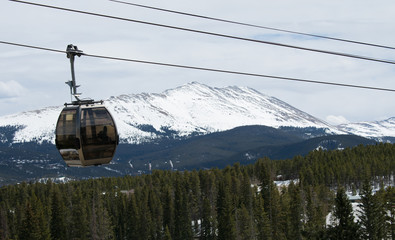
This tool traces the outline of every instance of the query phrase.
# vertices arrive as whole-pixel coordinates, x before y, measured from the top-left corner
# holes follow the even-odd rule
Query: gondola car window
[[[73,110],[69,110],[63,111],[58,120],[57,129],[56,134],[57,132],[57,137],[58,141],[57,144],[62,148],[75,148],[76,128],[76,109],[71,109]]]
[[[81,116],[81,136],[82,140],[83,152],[85,160],[95,160],[93,159],[112,157],[114,153],[116,146],[115,142],[116,138],[116,132],[114,124],[112,118],[106,109],[102,107],[92,108],[82,109]]]
[[[71,160],[78,160],[79,158],[77,149],[80,147],[76,145],[78,142],[76,136],[76,121],[77,109],[71,109],[67,110],[63,110],[58,120],[56,131],[56,144],[58,149],[61,149],[60,153],[64,159]]]

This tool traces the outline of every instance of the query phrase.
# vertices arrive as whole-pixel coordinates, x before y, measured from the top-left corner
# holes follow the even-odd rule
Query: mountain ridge
[[[176,88],[167,90],[162,93],[146,93],[122,95],[115,97],[111,97],[104,103],[116,120],[121,142],[128,143],[141,143],[165,137],[185,137],[228,130],[241,126],[254,125],[262,125],[272,127],[313,127],[327,129],[328,133],[344,133],[336,128],[274,97],[269,96],[247,87],[238,87],[234,86],[223,88],[214,88],[197,82],[193,82]],[[54,132],[56,121],[63,106],[55,106],[32,111],[0,117],[0,126],[14,126],[19,128],[12,139],[6,140],[14,143],[29,142],[47,142],[54,143]]]
[[[347,132],[352,132],[353,134],[368,138],[372,138],[381,141],[395,137],[395,116],[387,119],[379,121],[367,122],[368,121],[362,122],[351,123],[343,124],[336,126],[340,129]]]
[[[288,127],[306,128],[311,127],[323,129],[325,134],[352,134],[384,142],[395,142],[395,117],[380,121],[352,123],[333,126],[274,97],[269,96],[249,87],[243,87],[231,86],[223,88],[217,88],[194,82],[192,82],[181,86],[158,93],[125,94],[110,98],[105,101],[105,105],[115,118],[120,137],[121,143],[138,144],[166,138],[182,139],[194,136],[229,130],[240,126],[259,125],[277,128]],[[29,111],[0,117],[0,127],[14,127],[18,130],[11,136],[0,132],[0,142],[18,143],[29,142],[36,142],[40,144],[44,142],[54,143],[54,131],[57,119],[64,106],[52,106],[37,110]]]

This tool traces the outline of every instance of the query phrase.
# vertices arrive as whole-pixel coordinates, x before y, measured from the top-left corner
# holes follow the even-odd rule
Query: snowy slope
[[[36,141],[42,143],[43,141],[54,142],[55,135],[54,134],[56,122],[61,111],[64,106],[59,106],[57,107],[48,107],[44,109],[26,112],[0,117],[0,127],[8,127],[6,126],[18,127],[19,129],[15,134],[14,139],[6,139],[5,140],[3,136],[2,142],[30,142]]]
[[[369,138],[395,137],[395,117],[386,120],[370,122],[366,122],[352,123],[340,125],[339,124],[338,128],[344,131],[353,133],[353,134]]]
[[[255,125],[264,125],[274,127],[286,126],[303,127],[332,128],[329,125],[275,98],[263,94],[249,88],[232,87],[222,88],[213,88],[197,83],[191,83],[174,89],[168,90],[160,94],[150,94],[124,95],[114,98],[109,99],[106,103],[107,107],[112,111],[119,121],[117,123],[122,139],[126,139],[130,142],[134,142],[133,136],[139,136],[153,137],[146,134],[149,132],[144,132],[144,135],[140,135],[142,131],[137,126],[146,124],[151,125],[159,134],[167,129],[174,131],[180,136],[187,136],[193,133],[199,133],[204,134],[212,132],[228,130],[238,126]]]
[[[238,87],[214,88],[194,82],[177,88],[168,90],[160,94],[147,94],[149,93],[123,95],[106,100],[105,104],[115,119],[120,134],[121,142],[138,143],[165,136],[171,133],[179,137],[197,133],[202,134],[227,130],[240,126],[253,125],[264,125],[277,128],[282,126],[326,128],[329,133],[341,133],[337,129],[318,119],[276,98],[268,96],[250,88]],[[0,117],[0,127],[9,126],[20,126],[13,139],[7,139],[13,142],[45,141],[54,142],[54,131],[56,122],[62,106],[57,107],[50,107],[39,110]]]

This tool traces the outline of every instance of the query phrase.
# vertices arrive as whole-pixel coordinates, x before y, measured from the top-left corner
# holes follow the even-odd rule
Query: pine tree
[[[163,228],[168,228],[170,235],[173,235],[174,233],[174,214],[175,214],[173,197],[172,190],[169,186],[166,186],[164,191],[163,208]]]
[[[236,239],[235,224],[234,218],[234,214],[231,197],[229,192],[228,187],[225,183],[221,181],[218,188],[217,207],[218,235],[217,240],[232,240]]]
[[[127,239],[139,239],[138,233],[139,231],[139,217],[140,215],[139,210],[137,206],[136,197],[133,193],[130,197],[127,209],[126,226],[126,235]]]
[[[244,171],[242,176],[242,180],[240,186],[240,205],[244,204],[244,205],[248,210],[251,215],[252,213],[252,190],[251,185],[250,178],[247,172],[245,171]]]
[[[236,218],[237,239],[242,240],[247,240],[254,239],[255,235],[255,233],[252,216],[244,205],[243,203],[240,208],[236,210],[236,214],[235,218]]]
[[[161,203],[158,196],[155,191],[152,188],[149,192],[148,205],[150,211],[152,215],[152,221],[153,227],[151,233],[151,238],[154,239],[159,239],[163,234],[163,211]]]
[[[92,213],[91,217],[90,226],[91,239],[94,240],[99,240],[112,239],[113,237],[113,231],[107,209],[105,208],[103,204],[103,200],[98,196],[93,199],[92,206]]]
[[[7,216],[7,210],[5,202],[0,202],[0,238],[2,240],[9,239],[8,221]]]
[[[126,230],[127,208],[127,202],[128,196],[119,191],[120,192],[116,192],[114,203],[112,202],[107,202],[107,205],[113,205],[113,210],[110,214],[112,219],[113,219],[114,231],[114,238],[117,239],[125,239],[126,237]],[[119,184],[121,183],[117,183],[115,184]]]
[[[299,186],[296,186],[292,180],[288,188],[288,192],[290,196],[289,211],[288,213],[289,215],[290,226],[289,235],[288,239],[301,240],[302,238],[302,213],[303,209],[302,208],[301,195]]]
[[[262,196],[258,193],[255,198],[254,197],[255,201],[254,213],[254,217],[256,224],[256,228],[257,230],[256,235],[258,240],[271,240],[272,238],[272,233],[271,226],[267,213],[265,212],[263,200]]]
[[[273,173],[274,171],[271,160],[268,158],[264,159],[258,163],[258,175],[260,183],[261,191],[262,196],[264,200],[264,204],[265,210],[268,214],[270,221],[272,218],[272,193],[275,188],[273,181]]]
[[[39,238],[42,240],[48,240],[52,237],[50,235],[50,231],[48,219],[46,213],[47,212],[42,203],[35,195],[36,194],[33,194],[31,199],[33,211],[35,216],[38,220],[39,224],[39,233],[40,231]]]
[[[272,235],[273,239],[285,239],[286,237],[287,224],[286,219],[286,215],[284,209],[286,209],[287,205],[287,203],[285,199],[280,193],[278,189],[273,182],[271,185],[270,194],[270,202],[271,200],[270,206],[270,210],[271,216],[269,216],[270,218],[272,230]]]
[[[71,238],[74,239],[84,240],[88,239],[89,231],[88,224],[89,226],[87,210],[88,206],[88,205],[82,195],[81,189],[78,186],[73,192],[72,198],[71,201],[72,205],[71,206],[71,213],[70,232]]]
[[[342,239],[346,240],[351,239],[359,239],[359,228],[358,224],[354,220],[353,211],[351,203],[348,198],[345,192],[344,188],[339,188],[336,194],[335,203],[333,214],[335,221],[335,225],[333,228],[333,234],[332,239],[336,239],[340,240]]]
[[[211,240],[215,239],[215,221],[214,217],[212,213],[211,205],[209,200],[206,196],[203,201],[202,217],[201,221],[200,232],[200,239],[205,240]]]
[[[260,193],[263,199],[264,209],[267,214],[268,218],[270,222],[270,228],[272,232],[271,234],[271,238],[276,239],[280,239],[285,238],[284,225],[284,214],[281,207],[280,202],[281,197],[277,187],[274,183],[275,168],[273,162],[268,158],[264,158],[261,162],[257,164],[258,168],[258,175],[261,189]]]
[[[321,239],[325,229],[326,221],[326,217],[327,213],[324,207],[323,199],[320,199],[318,193],[320,186],[315,187],[309,186],[305,191],[306,199],[306,203],[305,218],[306,218],[303,231],[303,236],[308,239]]]
[[[173,240],[187,240],[192,238],[192,232],[191,219],[190,214],[188,210],[188,202],[186,190],[183,186],[184,180],[182,176],[178,176],[178,179],[176,179],[175,195],[174,200],[174,205],[175,215],[174,213],[175,221],[175,230]]]
[[[172,238],[168,227],[166,225],[165,230],[165,231],[164,235],[163,240],[172,240]]]
[[[384,210],[384,207],[377,195],[373,195],[372,187],[369,181],[365,180],[362,188],[361,195],[361,204],[359,205],[361,209],[359,212],[360,214],[360,223],[362,227],[362,238],[372,240],[379,239],[383,239],[386,235],[386,225],[385,218],[386,214]]]
[[[388,234],[387,234],[391,239],[395,239],[395,194],[395,188],[393,187],[389,187],[386,189],[385,196],[386,210],[388,214],[387,223]]]
[[[152,220],[152,215],[148,206],[148,200],[149,196],[148,189],[151,186],[144,186],[136,197],[136,200],[138,204],[139,210],[139,217],[138,232],[137,236],[142,240],[146,239],[150,239],[150,234],[153,230],[154,228]]]
[[[197,236],[199,233],[200,229],[199,223],[201,219],[201,214],[202,196],[201,192],[200,181],[198,173],[196,170],[192,170],[194,171],[188,173],[185,178],[186,182],[185,188],[187,189],[187,193],[188,209],[189,215],[193,224],[193,236]],[[186,172],[183,173],[186,174]]]
[[[280,204],[280,197],[279,192],[273,181],[275,172],[275,169],[272,161],[268,158],[264,158],[258,165],[258,178],[259,176],[261,190],[260,193],[263,198],[264,208],[270,222],[270,227],[272,231],[271,236],[274,239],[280,239],[284,237],[284,233],[282,227],[284,226],[282,210]]]
[[[27,201],[25,207],[25,214],[20,227],[19,235],[19,239],[40,240],[50,240],[50,235],[49,230],[47,222],[43,216],[43,209],[38,199],[33,195],[30,200]]]
[[[11,207],[12,202],[11,204],[10,202],[10,208],[11,212],[9,212],[8,217],[8,218],[10,222],[9,228],[10,234],[10,239],[18,239],[18,235],[22,225],[22,221],[23,221],[25,215],[24,214],[26,210],[26,203],[24,202],[22,203],[18,201],[17,200],[13,207]]]
[[[51,216],[50,227],[51,235],[52,239],[57,240],[63,240],[67,239],[66,232],[67,227],[66,224],[66,216],[65,211],[66,211],[64,203],[60,195],[59,189],[55,186],[53,189],[52,195],[51,208]]]

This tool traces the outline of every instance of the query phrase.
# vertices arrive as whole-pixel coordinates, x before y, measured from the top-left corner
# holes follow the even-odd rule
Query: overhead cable
[[[35,49],[47,51],[50,51],[60,53],[66,53],[66,51],[59,50],[48,48],[41,47],[29,45],[22,44],[11,42],[4,41],[0,41],[1,44],[5,44],[10,45],[22,47]]]
[[[91,57],[111,60],[131,62],[138,63],[171,67],[205,71],[222,73],[254,77],[267,78],[281,80],[294,81],[308,83],[320,84],[337,86],[373,90],[380,91],[395,92],[395,89],[368,86],[348,84],[332,82],[314,80],[298,78],[286,77],[271,75],[252,73],[236,71],[211,68],[200,67],[175,64],[158,62],[141,60],[108,56],[83,53],[80,55]],[[35,49],[49,51],[59,53],[66,53],[66,51],[59,50],[48,48],[39,47],[35,46],[4,41],[0,41],[1,44],[5,44],[22,47]]]
[[[47,5],[29,2],[18,0],[9,0],[15,2],[37,6],[77,13],[113,19],[124,21],[132,22],[154,26],[168,28],[185,31],[214,36],[220,37],[240,40],[271,45],[301,50],[333,55],[351,58],[377,62],[391,64],[395,64],[395,61],[390,60],[386,60],[369,57],[356,55],[345,53],[340,52],[336,52],[325,50],[315,49],[297,46],[268,41],[246,38],[235,36],[216,33],[203,31],[180,27],[144,21],[114,16],[96,13],[78,10]]]
[[[359,41],[340,38],[331,37],[315,34],[313,34],[283,29],[265,26],[247,23],[236,21],[218,18],[207,16],[190,13],[161,8],[145,5],[128,2],[124,1],[116,0],[109,0],[109,1],[138,7],[150,9],[160,11],[172,13],[187,16],[205,19],[234,24],[238,25],[258,28],[276,31],[294,34],[306,36],[331,40],[344,42],[362,45],[382,48],[395,50],[395,47],[388,46],[377,44]]]

